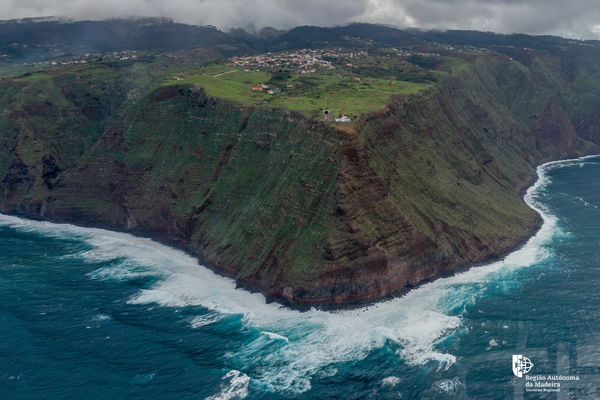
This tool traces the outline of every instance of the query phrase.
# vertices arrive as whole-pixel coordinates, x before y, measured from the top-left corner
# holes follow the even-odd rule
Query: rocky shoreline
[[[242,288],[263,293],[268,301],[277,301],[297,309],[353,307],[400,295],[425,282],[498,259],[520,247],[540,226],[540,216],[522,201],[523,193],[535,178],[534,166],[544,161],[597,153],[600,134],[591,116],[569,115],[569,105],[550,93],[568,91],[575,97],[580,95],[567,84],[569,77],[554,61],[539,69],[540,58],[527,75],[508,58],[486,56],[419,95],[391,97],[387,108],[364,115],[343,129],[286,109],[251,107],[209,96],[201,87],[176,83],[153,88],[135,98],[126,96],[126,70],[117,70],[105,75],[51,76],[43,80],[6,80],[0,87],[6,111],[0,121],[0,213],[103,228],[149,237],[186,251],[220,274],[233,278]],[[501,86],[498,82],[514,82],[528,79],[528,85]],[[564,79],[546,80],[549,68]]]
[[[542,227],[543,221],[541,217],[537,219],[537,224],[531,228],[529,235],[523,238],[519,238],[512,247],[475,263],[460,265],[449,268],[443,268],[440,273],[436,274],[436,266],[431,266],[432,276],[428,277],[409,287],[403,285],[398,288],[390,287],[388,293],[384,296],[374,298],[357,296],[349,301],[337,302],[329,302],[325,299],[305,301],[301,298],[288,297],[281,293],[271,293],[264,291],[256,282],[242,281],[236,279],[235,270],[220,268],[204,259],[186,244],[171,240],[166,237],[142,231],[133,231],[108,225],[88,224],[83,221],[72,220],[68,219],[44,218],[34,214],[15,213],[13,212],[6,215],[54,223],[67,223],[83,227],[104,229],[138,236],[151,239],[157,242],[184,252],[198,260],[199,266],[208,268],[218,275],[235,280],[238,287],[253,293],[259,293],[263,295],[267,303],[276,302],[290,308],[302,311],[306,311],[314,307],[323,310],[332,311],[346,309],[353,309],[365,307],[380,302],[403,296],[409,292],[435,280],[448,277],[501,260],[507,256],[523,247]],[[539,177],[536,176],[528,187],[521,191],[521,198],[523,199],[528,189],[536,184]]]

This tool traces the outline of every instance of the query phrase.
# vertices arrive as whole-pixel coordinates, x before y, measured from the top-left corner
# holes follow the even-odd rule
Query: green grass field
[[[343,113],[354,119],[360,115],[384,108],[392,95],[414,94],[428,88],[428,84],[403,81],[394,78],[388,61],[382,64],[384,72],[380,75],[364,75],[340,68],[329,70],[323,68],[312,74],[290,74],[276,80],[270,72],[252,70],[246,71],[242,68],[220,63],[215,63],[192,69],[188,67],[173,66],[158,59],[151,63],[141,62],[125,66],[127,79],[137,84],[132,86],[151,88],[160,85],[190,84],[201,86],[212,96],[249,105],[259,105],[284,108],[305,113],[310,118],[320,118],[324,110],[330,110],[335,117]],[[87,75],[92,76],[102,75],[111,76],[117,71],[114,66],[91,63],[86,65],[50,66],[0,67],[0,78],[26,82],[33,82],[70,74],[77,76]],[[268,84],[276,93],[254,92],[250,89],[261,83]],[[367,58],[366,65],[373,61]]]
[[[164,84],[188,83],[204,87],[209,95],[251,105],[266,105],[304,112],[311,116],[319,115],[323,110],[328,109],[335,115],[343,112],[351,117],[384,108],[392,95],[403,94],[413,94],[426,89],[428,85],[409,82],[396,81],[392,78],[388,79],[356,76],[344,70],[321,70],[316,73],[303,75],[293,74],[288,78],[280,81],[270,82],[271,74],[261,71],[253,71],[245,72],[243,69],[221,64],[212,64],[201,69],[176,76],[182,80],[166,80]],[[252,92],[251,88],[261,83],[269,84],[277,92],[271,95],[264,92]],[[287,85],[295,85],[289,89]]]

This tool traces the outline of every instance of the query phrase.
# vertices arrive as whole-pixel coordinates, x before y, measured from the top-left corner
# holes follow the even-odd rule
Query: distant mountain
[[[599,41],[579,41],[550,36],[535,36],[520,34],[508,35],[474,31],[424,31],[416,29],[403,30],[381,25],[359,23],[335,27],[300,26],[288,31],[283,31],[268,27],[257,31],[241,29],[224,32],[212,26],[195,26],[178,23],[162,18],[119,19],[102,21],[73,21],[50,17],[0,21],[0,53],[4,61],[21,62],[44,60],[55,57],[126,50],[168,51],[219,46],[231,53],[273,51],[300,48],[320,48],[332,46],[367,48],[387,46],[398,47],[426,46],[432,43],[451,45],[467,45],[490,48],[505,53],[511,53],[513,48],[526,48],[556,52],[562,47],[574,43],[600,50]]]
[[[416,29],[402,30],[387,26],[363,23],[357,23],[344,26],[332,27],[300,26],[286,32],[268,27],[260,30],[236,29],[226,33],[212,26],[197,26],[178,23],[162,18],[117,19],[102,21],[73,21],[51,17],[0,21],[0,60],[11,62],[30,62],[65,56],[126,50],[165,51],[213,47],[219,47],[227,56],[238,53],[274,51],[298,48],[321,48],[332,46],[363,48],[428,46],[432,43],[451,45],[467,45],[494,49],[502,53],[513,55],[516,49],[531,49],[555,52],[570,44],[578,44],[598,52],[600,41],[580,41],[551,36],[535,36],[520,34],[509,35],[474,31],[424,31]]]
[[[15,20],[0,22],[0,53],[12,61],[28,61],[68,55],[125,50],[175,50],[220,45],[229,45],[244,49],[252,46],[244,40],[209,26],[195,26],[176,23],[166,19],[122,19],[102,21],[67,21],[48,18],[34,19]]]
[[[552,36],[536,36],[521,34],[500,34],[496,33],[464,30],[430,31],[415,29],[408,29],[404,30],[382,25],[362,23],[356,23],[344,26],[332,27],[301,26],[293,29],[275,39],[273,46],[277,48],[296,48],[332,45],[346,45],[352,42],[356,43],[359,39],[366,43],[378,46],[385,45],[400,47],[419,45],[432,42],[450,45],[467,45],[481,47],[499,47],[506,46],[555,51],[562,45],[576,43],[598,46],[600,42],[596,41],[582,41]]]
[[[297,27],[278,37],[273,44],[273,48],[291,48],[314,47],[323,47],[329,45],[334,45],[347,46],[351,44],[359,45],[362,39],[362,46],[368,43],[398,46],[405,46],[414,45],[423,41],[414,33],[417,31],[401,30],[385,26],[370,24],[351,24],[351,25],[327,28],[325,27],[305,26]]]

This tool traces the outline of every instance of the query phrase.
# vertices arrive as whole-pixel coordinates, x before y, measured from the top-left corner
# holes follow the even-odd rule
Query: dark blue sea
[[[467,399],[600,399],[600,158],[584,158],[547,164],[538,169],[539,179],[526,196],[526,201],[544,215],[544,226],[526,245],[503,260],[424,285],[405,296],[362,309],[333,313],[314,310],[302,313],[265,303],[263,296],[236,289],[233,281],[213,274],[188,255],[149,240],[109,231],[37,222],[0,214],[0,399]],[[531,391],[529,377],[550,375],[560,386],[560,391]],[[512,369],[512,355],[524,355],[534,366],[521,378]],[[565,381],[560,376],[579,378]]]

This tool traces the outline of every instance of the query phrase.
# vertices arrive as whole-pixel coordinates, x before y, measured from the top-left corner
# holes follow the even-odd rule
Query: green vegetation
[[[151,56],[142,52],[136,53],[137,61],[106,61],[100,56],[93,56],[87,65],[69,64],[82,58],[65,59],[57,65],[48,63],[31,66],[13,67],[5,66],[0,69],[0,76],[18,81],[29,82],[48,79],[67,74],[109,76],[117,73],[134,89],[183,84],[190,84],[203,87],[209,95],[251,106],[264,106],[288,109],[301,112],[311,118],[321,119],[324,110],[330,110],[332,117],[344,114],[354,119],[361,115],[385,108],[393,95],[415,95],[437,84],[446,77],[463,70],[469,64],[458,58],[443,56],[433,57],[416,55],[404,56],[395,49],[385,49],[368,54],[362,51],[359,56],[350,58],[342,52],[338,57],[324,57],[339,66],[335,69],[315,68],[315,72],[303,74],[284,68],[246,68],[232,65],[228,60],[193,67],[189,65],[199,63],[190,53],[178,52],[176,56],[157,55]],[[269,85],[261,91],[251,90],[261,84]]]
[[[251,105],[258,104],[265,101],[267,94],[251,92],[251,88],[261,83],[265,83],[270,79],[270,75],[264,72],[244,72],[226,65],[215,64],[200,68],[199,72],[186,74],[168,79],[163,83],[164,85],[185,84],[189,84],[201,86],[212,96]],[[173,81],[177,78],[184,79],[180,81]]]
[[[184,83],[201,86],[206,89],[209,95],[250,105],[261,105],[286,108],[291,110],[304,112],[310,117],[319,117],[322,111],[328,109],[335,115],[342,113],[354,117],[384,108],[392,95],[415,94],[427,88],[427,85],[410,82],[398,81],[393,77],[383,78],[363,77],[344,70],[321,70],[316,73],[303,75],[294,74],[279,76],[274,80],[269,72],[253,71],[246,72],[242,69],[222,64],[214,64],[203,68],[198,72],[184,73],[176,77],[184,79],[176,82],[172,78],[162,83],[168,85]],[[251,89],[261,83],[268,84],[276,93],[268,94],[266,89],[262,92],[253,92]]]
[[[402,50],[386,45],[380,52],[361,50],[304,51],[299,58],[320,57],[318,67],[292,66],[244,67],[225,57],[218,63],[211,54],[195,57],[195,53],[159,54],[139,62],[121,61],[2,70],[0,89],[0,209],[5,212],[121,229],[166,240],[201,256],[217,270],[237,278],[240,283],[296,305],[337,303],[376,299],[508,250],[531,233],[540,219],[518,197],[534,177],[535,163],[583,154],[600,149],[600,103],[599,56],[577,48],[564,54],[509,48],[510,54],[433,45],[426,48]],[[350,127],[319,122],[324,109],[355,116],[387,107],[386,111],[355,119]],[[260,84],[268,85],[273,94],[250,90]]]

